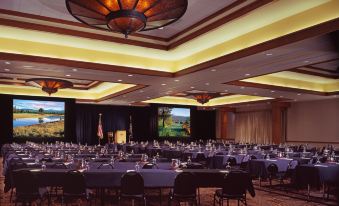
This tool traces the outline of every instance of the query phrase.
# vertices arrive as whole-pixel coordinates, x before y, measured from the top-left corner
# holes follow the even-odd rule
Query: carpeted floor
[[[322,195],[320,191],[312,191],[310,201],[307,201],[306,191],[295,191],[293,190],[288,193],[280,189],[274,189],[268,188],[267,184],[265,184],[260,188],[255,180],[254,182],[256,189],[256,195],[253,199],[249,194],[247,200],[248,206],[317,206],[324,205],[335,206],[339,204],[332,197],[326,201],[322,199]],[[14,203],[10,203],[10,193],[3,193],[4,183],[4,176],[2,176],[2,158],[0,158],[0,206],[5,206],[14,205]],[[213,205],[213,196],[216,188],[200,188],[201,202],[200,206],[208,206]],[[158,191],[147,191],[149,201],[148,202],[148,206],[153,206],[160,205],[158,195]],[[118,205],[116,197],[108,194],[105,200],[105,205]],[[169,190],[163,190],[163,205],[167,205],[168,194]],[[56,198],[52,198],[52,205],[61,205],[60,199],[55,197]],[[93,199],[91,203],[94,205],[102,205],[98,199]],[[79,201],[69,205],[85,205],[86,202]],[[126,200],[128,201],[123,201],[121,205],[132,205],[132,201]],[[229,202],[231,206],[237,205],[237,202],[234,200]],[[47,205],[47,201],[43,201],[43,205]],[[33,205],[39,205],[34,203]],[[179,205],[177,204],[171,204],[174,205]]]

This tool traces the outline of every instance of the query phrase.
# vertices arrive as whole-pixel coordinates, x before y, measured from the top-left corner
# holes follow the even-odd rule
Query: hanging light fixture
[[[161,28],[174,22],[181,18],[186,11],[188,3],[187,0],[66,0],[66,5],[68,10],[71,15],[81,22],[95,28],[107,30],[124,34],[127,39],[129,34],[141,31],[151,30]]]
[[[59,88],[60,89],[69,88],[73,87],[73,83],[69,81],[60,79],[44,78],[33,78],[31,79],[27,79],[26,82],[27,84],[32,86],[41,88],[42,90],[50,95],[57,92]]]
[[[208,102],[209,102],[209,100],[214,98],[218,96],[217,94],[213,93],[197,93],[193,94],[193,96],[197,101],[198,102],[202,104],[204,104]]]

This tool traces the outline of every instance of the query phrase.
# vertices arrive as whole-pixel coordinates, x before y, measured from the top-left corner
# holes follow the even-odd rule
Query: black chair
[[[237,165],[236,158],[234,157],[229,157],[227,161],[227,164],[228,162],[230,166],[236,166]]]
[[[52,158],[47,157],[49,158],[45,157],[41,159],[41,163],[42,161],[49,162],[53,162]]]
[[[253,160],[258,158],[254,155],[251,155],[250,158],[250,160]]]
[[[250,156],[248,155],[246,155],[243,159],[241,163],[240,164],[240,170],[247,171],[248,169],[248,163],[250,159]]]
[[[284,173],[280,172],[279,171],[278,166],[276,164],[272,163],[270,164],[269,164],[267,168],[268,176],[270,184],[271,187],[272,185],[272,180],[275,179],[279,179],[281,184],[282,182],[283,184],[283,179]]]
[[[196,179],[194,175],[194,174],[187,172],[183,172],[179,174],[178,174],[175,179],[173,191],[170,192],[168,205],[171,205],[171,202],[174,200],[178,201],[179,203],[184,201],[187,202],[187,201],[197,205],[197,192]]]
[[[24,206],[27,202],[30,206],[33,201],[40,200],[39,204],[41,205],[42,202],[44,197],[47,196],[48,198],[48,206],[50,203],[50,201],[47,188],[43,187],[39,187],[38,180],[37,178],[31,171],[27,170],[16,170],[18,171],[14,171],[13,176],[14,183],[16,190],[15,197],[16,195],[15,204],[16,206],[18,202],[21,202]]]
[[[119,196],[118,198],[119,202],[119,206],[121,203],[121,199],[124,198],[135,200],[143,200],[145,206],[146,206],[146,196],[144,190],[144,182],[143,178],[140,173],[134,172],[126,172],[121,178],[121,186]]]
[[[195,159],[194,160],[194,161],[199,163],[205,166],[206,166],[207,162],[207,158],[206,158],[204,153],[197,153],[197,155]]]
[[[143,165],[142,169],[158,169],[157,165],[152,163],[145,163],[147,164]]]
[[[88,189],[87,191],[84,175],[80,172],[76,170],[71,170],[66,173],[63,183],[62,187],[63,191],[62,198],[62,204],[66,203],[66,205],[73,200],[80,199],[84,199],[91,204],[90,199],[90,193]]]
[[[203,165],[199,163],[193,163],[189,164],[186,164],[186,168],[189,169],[204,169],[204,165]]]
[[[52,166],[52,168],[57,169],[68,169],[68,168],[64,163],[60,162],[56,163]]]
[[[104,163],[100,164],[97,168],[98,169],[114,169],[114,166],[112,164],[108,163]]]
[[[53,170],[54,169],[68,169],[68,168],[65,164],[61,162],[58,162],[52,165]],[[53,195],[58,196],[58,191],[62,189],[63,188],[56,186],[52,186],[54,187],[51,187],[50,191],[50,195]]]
[[[222,185],[222,189],[217,189],[214,195],[214,206],[218,201],[219,205],[223,205],[223,201],[227,199],[227,206],[229,205],[229,200],[234,199],[238,201],[238,206],[239,206],[240,202],[241,202],[246,205],[247,205],[246,196],[246,192],[249,188],[250,178],[247,173],[240,171],[231,171],[230,173],[226,174],[225,173],[224,179]],[[254,189],[252,188],[253,190],[251,194],[254,198],[255,194]]]
[[[322,157],[319,159],[320,163],[326,163],[326,162],[328,158],[325,156],[323,157]]]
[[[4,190],[5,192],[9,190],[11,191],[10,194],[10,202],[12,202],[13,192],[15,187],[14,182],[13,175],[13,171],[17,170],[18,169],[26,168],[26,164],[23,162],[21,158],[14,158],[10,160],[9,166],[10,166],[7,170],[7,174],[5,176],[9,175],[9,178],[5,178],[5,186]]]

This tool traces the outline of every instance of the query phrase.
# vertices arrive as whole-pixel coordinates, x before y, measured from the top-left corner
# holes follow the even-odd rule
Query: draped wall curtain
[[[236,142],[251,143],[268,144],[272,144],[272,114],[270,110],[265,111],[247,112],[235,113],[235,138]]]

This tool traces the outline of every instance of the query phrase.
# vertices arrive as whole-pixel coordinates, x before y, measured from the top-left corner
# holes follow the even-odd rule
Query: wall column
[[[290,105],[290,103],[282,102],[272,102],[272,143],[277,144],[279,144],[284,142],[283,137],[285,133],[285,126],[283,126],[287,123],[283,122],[284,121],[283,114],[287,109]]]

